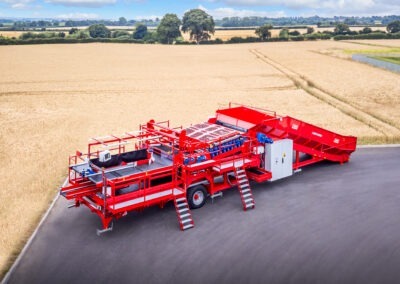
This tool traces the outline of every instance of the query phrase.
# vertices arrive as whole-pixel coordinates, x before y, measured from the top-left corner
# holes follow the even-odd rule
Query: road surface
[[[349,163],[344,165],[325,163],[309,167],[289,178],[280,181],[252,186],[257,208],[244,213],[237,190],[233,189],[225,193],[223,198],[216,198],[214,204],[209,201],[202,209],[192,211],[196,227],[181,233],[172,203],[164,209],[150,208],[141,213],[132,213],[114,223],[114,230],[99,237],[95,233],[100,225],[99,218],[85,207],[66,209],[67,202],[61,197],[9,279],[9,283],[364,283],[400,283],[400,148],[358,149]]]

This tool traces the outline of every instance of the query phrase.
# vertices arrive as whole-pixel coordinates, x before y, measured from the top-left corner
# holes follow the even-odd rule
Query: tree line
[[[273,18],[252,16],[254,17],[223,17],[225,18],[215,20],[215,25],[222,27],[256,27],[268,24],[281,27],[284,26],[316,25],[319,27],[331,27],[335,26],[339,23],[343,23],[352,26],[367,26],[386,25],[396,20],[400,20],[400,16],[392,15],[386,16],[350,17],[339,16],[331,17],[310,16],[312,17],[283,17]],[[149,27],[154,27],[159,25],[161,19],[157,18],[153,19],[133,20],[134,19],[128,20],[124,17],[121,17],[117,20],[72,20],[70,19],[65,21],[57,20],[32,20],[16,21],[9,19],[0,19],[0,27],[5,26],[10,27],[15,30],[27,28],[35,28],[58,27],[62,26],[71,27],[77,27],[88,26],[96,24],[102,24],[108,26],[134,26],[139,22]]]
[[[20,36],[20,40],[30,40],[59,38],[64,39],[76,40],[97,39],[114,39],[118,41],[153,43],[157,42],[166,44],[179,43],[183,43],[182,32],[190,34],[190,40],[198,44],[202,42],[217,43],[224,43],[219,39],[210,42],[211,37],[215,32],[215,22],[212,16],[200,9],[193,9],[186,12],[181,20],[176,14],[168,13],[160,20],[155,30],[149,30],[147,25],[143,23],[137,23],[132,34],[125,30],[118,30],[112,31],[102,23],[91,24],[88,28],[83,30],[73,27],[67,32],[50,32],[36,33],[30,32],[24,33]],[[306,33],[302,34],[298,30],[291,31],[287,28],[281,29],[278,39],[283,40],[304,40],[327,39],[338,36],[346,38],[346,36],[354,36],[370,34],[368,38],[374,38],[374,34],[381,33],[375,38],[386,38],[381,35],[385,31],[373,31],[370,27],[366,27],[359,32],[351,31],[349,25],[342,23],[337,23],[333,32],[315,33],[314,28],[308,26]],[[229,40],[229,43],[265,41],[271,40],[271,30],[275,28],[270,24],[264,24],[254,30],[256,37],[251,37],[243,38],[235,37]],[[390,34],[395,34],[400,32],[400,19],[387,24],[387,32]],[[119,23],[127,23],[126,19],[121,17]]]
[[[381,16],[359,17],[321,17],[317,16],[307,17],[280,17],[276,18],[262,17],[225,17],[219,20],[216,20],[216,25],[223,27],[254,27],[269,24],[275,26],[285,26],[308,25],[316,25],[319,27],[335,26],[339,23],[343,23],[352,26],[358,25],[363,26],[367,25],[372,26],[379,24],[384,25],[397,20],[400,20],[400,16],[393,15],[389,16]]]

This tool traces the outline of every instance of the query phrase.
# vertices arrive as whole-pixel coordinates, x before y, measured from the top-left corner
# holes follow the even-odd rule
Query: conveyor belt
[[[288,116],[282,117],[272,114],[268,114],[254,109],[243,107],[236,107],[217,111],[217,119],[223,123],[240,126],[247,129],[258,126],[260,131],[264,133],[269,137],[275,140],[286,138],[292,139],[294,144],[294,150],[302,152],[318,158],[338,162],[344,162],[348,161],[351,153],[355,151],[357,138],[352,136],[344,136],[305,122]]]
[[[112,180],[118,178],[132,175],[134,174],[148,171],[161,168],[171,166],[173,162],[167,159],[162,158],[158,155],[154,155],[155,161],[150,164],[151,165],[147,164],[134,167],[135,166],[129,165],[124,167],[120,167],[114,170],[109,170],[104,174],[108,180]],[[95,183],[102,183],[102,173],[97,173],[89,176],[88,177],[91,181]]]

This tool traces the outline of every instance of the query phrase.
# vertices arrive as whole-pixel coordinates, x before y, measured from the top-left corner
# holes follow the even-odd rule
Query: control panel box
[[[265,170],[266,170],[272,173],[272,178],[270,181],[281,179],[293,175],[293,140],[289,139],[283,139],[281,140],[277,140],[270,144],[265,144]]]

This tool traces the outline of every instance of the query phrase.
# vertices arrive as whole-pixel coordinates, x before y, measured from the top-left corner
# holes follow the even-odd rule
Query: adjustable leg
[[[101,217],[102,219],[103,229],[97,229],[97,235],[99,236],[103,233],[110,231],[112,231],[113,228],[112,217]],[[111,227],[110,225],[111,222]]]

